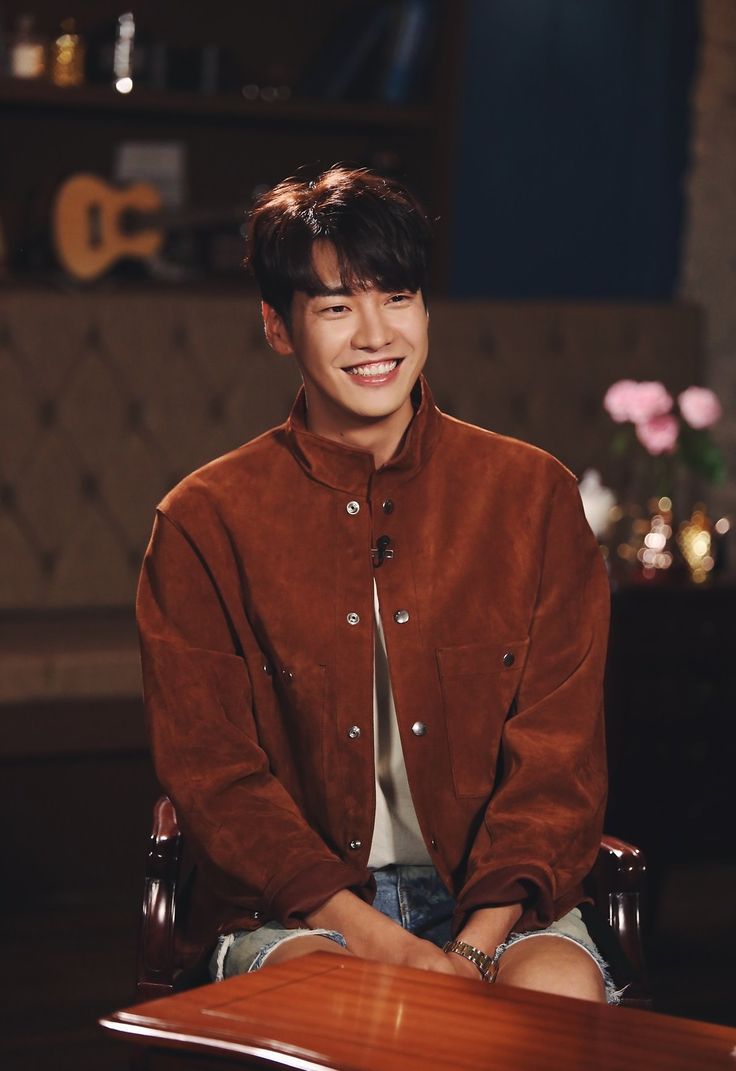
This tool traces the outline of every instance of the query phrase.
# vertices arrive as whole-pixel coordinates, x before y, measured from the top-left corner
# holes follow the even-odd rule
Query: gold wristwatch
[[[443,945],[443,952],[448,953],[454,953],[468,960],[479,970],[482,980],[490,983],[494,981],[498,970],[498,964],[493,961],[493,957],[472,945],[460,940],[452,940]]]

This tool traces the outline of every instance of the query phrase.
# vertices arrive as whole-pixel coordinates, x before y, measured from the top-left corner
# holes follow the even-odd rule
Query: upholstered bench
[[[253,290],[226,293],[150,288],[140,290],[63,292],[6,288],[0,301],[0,709],[39,703],[139,698],[139,679],[133,610],[136,580],[158,499],[186,472],[285,419],[299,379],[291,361],[271,354],[264,341]],[[437,299],[431,306],[429,378],[439,407],[463,419],[543,445],[579,472],[589,465],[605,465],[611,429],[600,403],[605,389],[614,379],[664,377],[673,390],[698,380],[702,325],[696,308],[676,305],[458,302]]]

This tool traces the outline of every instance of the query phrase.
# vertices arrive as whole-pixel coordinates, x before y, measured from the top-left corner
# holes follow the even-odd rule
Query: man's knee
[[[605,1003],[605,987],[602,973],[594,959],[581,947],[572,941],[554,937],[538,937],[516,942],[505,951],[500,960],[496,982],[539,991]]]
[[[351,955],[348,950],[331,939],[327,937],[315,934],[302,936],[292,939],[283,941],[274,947],[268,954],[263,961],[261,969],[297,958],[316,951],[346,955]]]

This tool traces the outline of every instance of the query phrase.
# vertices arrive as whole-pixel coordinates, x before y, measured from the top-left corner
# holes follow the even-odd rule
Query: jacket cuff
[[[304,916],[320,907],[332,896],[343,889],[363,886],[371,879],[368,870],[357,871],[338,859],[320,861],[298,872],[277,887],[271,882],[264,891],[265,908],[268,918],[290,928],[301,924]]]
[[[522,868],[514,867],[502,868],[480,877],[469,886],[464,887],[458,896],[452,927],[453,936],[460,932],[473,911],[483,908],[520,903],[523,909],[521,917],[514,926],[515,931],[542,929],[550,925],[555,920],[555,907],[549,874],[544,868],[528,865]]]

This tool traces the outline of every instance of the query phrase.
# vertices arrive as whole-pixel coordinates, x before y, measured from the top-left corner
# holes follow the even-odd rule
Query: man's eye
[[[394,304],[401,304],[406,302],[410,300],[411,295],[404,293],[395,294],[390,297],[390,302]]]
[[[331,313],[341,313],[347,311],[347,305],[334,305],[332,306],[326,307],[323,311]]]

